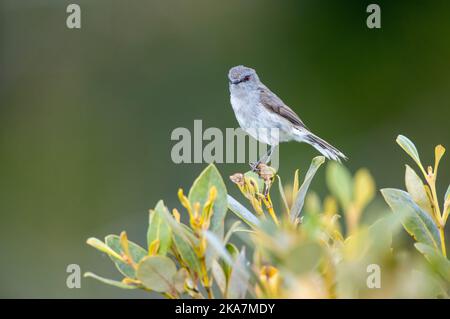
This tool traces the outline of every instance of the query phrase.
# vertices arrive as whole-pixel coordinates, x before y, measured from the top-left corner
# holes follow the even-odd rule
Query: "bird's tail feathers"
[[[340,162],[341,162],[341,159],[346,160],[347,160],[347,157],[340,151],[336,148],[334,147],[324,140],[315,135],[311,133],[308,133],[304,138],[305,141],[308,142],[315,148],[323,155],[327,158],[333,160]]]

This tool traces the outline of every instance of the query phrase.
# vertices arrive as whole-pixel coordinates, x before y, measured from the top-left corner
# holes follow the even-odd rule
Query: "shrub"
[[[386,214],[370,225],[361,224],[361,217],[376,195],[375,182],[367,169],[360,169],[353,175],[342,165],[332,162],[326,167],[326,180],[330,194],[322,201],[316,193],[308,191],[315,174],[326,160],[321,156],[314,158],[301,184],[296,170],[292,185],[284,185],[274,169],[261,164],[257,173],[250,172],[233,174],[230,178],[243,195],[242,203],[228,194],[225,183],[216,167],[210,164],[194,182],[187,196],[181,188],[177,196],[184,210],[169,210],[161,200],[150,212],[146,249],[128,240],[126,232],[117,235],[107,235],[104,241],[91,237],[86,242],[109,256],[123,277],[120,281],[107,279],[91,273],[84,274],[104,283],[125,289],[139,289],[159,293],[168,298],[308,298],[447,297],[450,285],[450,263],[446,257],[445,228],[450,206],[450,186],[446,193],[442,212],[436,193],[436,181],[439,163],[445,151],[441,144],[435,148],[435,166],[424,169],[414,144],[404,136],[399,136],[397,142],[416,162],[425,180],[425,184],[410,166],[406,166],[405,180],[407,192],[396,189],[382,189],[382,195],[395,214]],[[392,237],[401,229],[400,224],[417,241],[414,245],[421,255],[392,248]],[[278,210],[274,206],[271,196],[273,187],[278,189],[280,201]],[[231,223],[225,223],[226,211],[230,211],[238,218]]]

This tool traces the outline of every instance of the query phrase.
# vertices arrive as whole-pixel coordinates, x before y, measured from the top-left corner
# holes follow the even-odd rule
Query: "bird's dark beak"
[[[229,80],[229,83],[232,84],[239,84],[241,82],[243,81],[237,80],[233,80],[235,81]]]

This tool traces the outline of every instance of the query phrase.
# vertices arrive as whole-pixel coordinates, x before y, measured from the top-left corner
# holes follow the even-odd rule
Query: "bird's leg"
[[[269,163],[273,152],[273,149],[276,147],[270,145],[269,148],[268,152],[263,156],[255,163],[250,163],[250,167],[253,172],[257,172],[258,170],[258,166],[262,163],[266,164]]]
[[[265,164],[268,164],[270,162],[271,158],[271,157],[276,146],[269,145],[269,149],[265,156],[266,157],[265,162]]]
[[[250,163],[249,165],[251,169],[252,172],[256,172],[258,171],[258,167],[261,163],[261,161],[259,160],[256,162]]]

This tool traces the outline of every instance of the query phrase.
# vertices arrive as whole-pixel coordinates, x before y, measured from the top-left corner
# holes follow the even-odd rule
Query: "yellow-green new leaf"
[[[113,280],[102,277],[90,272],[88,272],[84,274],[85,279],[86,278],[89,278],[87,277],[93,278],[103,283],[113,286],[123,289],[134,289],[139,288],[135,285],[132,285],[126,284],[120,281]]]
[[[301,213],[305,200],[306,195],[313,178],[316,173],[318,169],[325,161],[325,157],[322,156],[318,156],[313,159],[307,172],[304,180],[298,191],[292,207],[290,213],[290,218],[291,222],[295,222],[299,217]]]
[[[353,190],[355,203],[361,210],[375,197],[375,193],[376,189],[374,180],[370,173],[367,169],[359,169],[356,173],[354,179],[354,186]]]
[[[165,214],[169,214],[168,210],[164,204],[163,201],[159,201],[156,206],[155,209],[150,211],[149,218],[149,225],[147,233],[147,244],[150,249],[150,244],[159,239],[159,246],[156,254],[162,255],[166,255],[170,247],[172,240],[172,231],[164,215]]]
[[[156,239],[152,242],[151,242],[148,248],[148,255],[152,256],[157,255],[158,255],[158,251],[160,246],[160,241],[157,239]]]
[[[436,174],[438,169],[439,163],[441,159],[444,154],[446,149],[441,145],[437,145],[435,148],[435,162],[434,173]]]
[[[351,174],[343,165],[336,162],[330,162],[327,167],[326,174],[326,179],[327,185],[331,192],[338,200],[344,210],[348,208],[352,200],[353,195],[352,178]]]
[[[159,292],[172,292],[176,291],[174,283],[174,278],[177,272],[176,266],[173,261],[169,258],[164,256],[146,256],[139,264],[136,273],[138,281],[139,279],[145,287],[151,290]]]
[[[108,245],[96,238],[92,238],[94,237],[87,239],[87,244],[109,255],[110,256],[115,258],[115,259],[123,261],[123,260],[122,256],[118,254],[115,250],[111,249]]]
[[[128,240],[127,242],[128,246],[129,254],[134,262],[137,263],[143,258],[147,255],[147,251],[143,248],[133,242]],[[126,254],[121,244],[120,237],[116,235],[109,235],[105,237],[105,243],[113,250],[119,255]],[[131,265],[127,263],[122,260],[117,260],[112,258],[112,260],[115,264],[117,268],[124,276],[132,278],[136,278],[135,269]]]
[[[425,186],[419,176],[415,172],[412,168],[406,165],[405,178],[405,182],[406,188],[408,192],[411,196],[415,203],[432,216],[433,216],[433,210],[425,189]]]
[[[322,212],[322,207],[320,198],[317,193],[313,191],[309,191],[305,199],[305,212],[311,214],[318,214]]]
[[[119,237],[120,244],[123,252],[130,262],[134,262],[129,249],[128,239],[127,235],[125,231],[122,231]]]
[[[294,175],[293,187],[292,192],[292,198],[294,198],[295,199],[299,190],[299,184],[300,186],[299,179],[299,171],[300,170],[296,169]]]
[[[449,185],[445,194],[444,198],[444,202],[450,202],[450,185]]]

